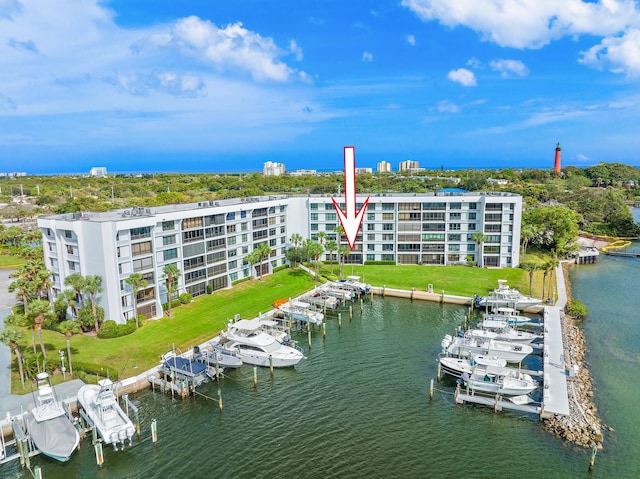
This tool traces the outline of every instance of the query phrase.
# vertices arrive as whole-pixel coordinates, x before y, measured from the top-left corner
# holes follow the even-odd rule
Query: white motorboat
[[[350,291],[342,289],[332,287],[330,282],[323,290],[326,295],[332,296],[340,300],[345,301],[352,301],[355,295]]]
[[[492,366],[498,368],[506,368],[507,362],[502,358],[479,355],[471,359],[465,358],[460,358],[445,356],[439,358],[441,369],[444,373],[457,378],[461,377],[463,373],[471,374],[477,366]]]
[[[218,342],[227,350],[236,351],[239,357],[244,363],[267,367],[271,365],[275,367],[291,367],[299,363],[304,357],[301,351],[290,346],[286,346],[264,330],[263,320],[257,318],[250,320],[240,320],[234,323],[229,323],[227,331],[221,332]]]
[[[87,418],[92,426],[96,427],[98,434],[106,444],[112,444],[117,451],[117,444],[121,443],[123,450],[125,445],[125,440],[128,440],[130,445],[132,444],[132,439],[135,429],[132,422],[119,405],[113,391],[113,382],[107,378],[99,381],[97,385],[88,384],[80,388],[77,395],[79,404],[84,410]]]
[[[481,329],[470,329],[465,332],[465,336],[473,338],[478,338],[486,340],[495,340],[511,342],[517,342],[525,344],[528,344],[540,337],[533,333],[517,330],[506,325],[504,328],[496,329],[485,328]]]
[[[166,375],[168,375],[178,380],[185,380],[193,386],[198,386],[209,380],[210,378],[215,377],[215,372],[213,369],[209,370],[206,363],[202,361],[192,360],[176,355],[173,351],[169,351],[162,356],[161,367],[161,371]]]
[[[330,295],[323,291],[317,291],[304,297],[305,302],[318,308],[323,309],[336,309],[340,303],[340,299],[334,296]]]
[[[223,369],[234,369],[239,367],[243,364],[242,360],[238,357],[237,352],[225,349],[219,344],[213,341],[210,341],[208,349],[201,350],[196,346],[194,349],[194,355],[193,359],[200,362]]]
[[[321,325],[324,319],[324,316],[322,312],[312,310],[310,304],[302,301],[293,301],[278,305],[278,309],[284,313],[287,318],[307,323]]]
[[[516,308],[524,309],[533,306],[540,304],[542,302],[540,299],[529,297],[524,295],[514,288],[510,288],[507,283],[507,280],[498,280],[498,287],[491,293],[478,301],[478,306],[497,306],[512,305]]]
[[[57,399],[47,373],[37,373],[37,395],[35,399],[36,406],[26,415],[25,420],[30,435],[36,447],[45,455],[62,462],[66,462],[77,447],[80,439],[78,431],[67,415],[64,409]]]
[[[512,396],[517,396],[529,394],[538,387],[538,382],[533,379],[530,375],[523,373],[515,369],[511,369],[506,375],[503,367],[499,370],[494,370],[490,365],[485,368],[477,370],[470,374],[466,373],[462,374],[461,378],[464,385],[475,391]]]
[[[486,331],[491,331],[497,333],[496,339],[501,340],[515,342],[520,342],[528,344],[542,337],[539,335],[531,332],[518,330],[508,325],[507,321],[489,320],[483,320],[480,324],[481,328]]]
[[[501,321],[505,322],[509,326],[518,326],[530,323],[531,319],[525,316],[521,316],[519,311],[517,309],[508,307],[496,307],[492,312],[484,314],[483,317],[485,321]]]
[[[441,343],[443,350],[443,354],[460,357],[473,357],[478,355],[493,356],[505,359],[509,363],[520,363],[525,357],[533,352],[533,348],[529,345],[520,343],[516,343],[494,340],[485,340],[477,338],[459,337],[454,338],[446,334]]]
[[[333,282],[333,286],[344,290],[352,291],[356,293],[369,293],[371,286],[368,284],[360,281],[360,276],[347,276],[347,279],[340,280]]]

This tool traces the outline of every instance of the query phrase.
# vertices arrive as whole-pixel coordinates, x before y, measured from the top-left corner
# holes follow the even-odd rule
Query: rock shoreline
[[[545,429],[559,437],[580,446],[591,447],[596,446],[600,451],[603,447],[603,426],[597,412],[597,408],[593,402],[594,392],[593,380],[585,364],[586,340],[582,331],[577,325],[575,320],[566,314],[562,314],[561,318],[565,356],[565,364],[575,367],[572,371],[576,374],[567,381],[569,397],[570,415],[552,417],[543,422]],[[570,283],[565,280],[568,295],[570,296]],[[568,277],[565,270],[564,278]]]

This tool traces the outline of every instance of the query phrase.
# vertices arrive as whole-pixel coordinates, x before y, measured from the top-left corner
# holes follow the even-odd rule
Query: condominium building
[[[388,173],[392,172],[392,168],[391,164],[385,161],[382,161],[377,164],[377,173]]]
[[[232,286],[235,281],[258,275],[259,265],[248,264],[247,257],[261,242],[271,246],[271,256],[263,263],[263,275],[286,263],[285,252],[292,234],[297,233],[304,238],[317,239],[320,231],[346,246],[346,238],[335,233],[339,223],[331,195],[311,195],[307,196],[276,196],[201,202],[192,204],[118,210],[101,213],[81,213],[54,215],[41,218],[37,222],[42,233],[46,265],[53,273],[54,296],[64,289],[64,280],[69,274],[101,275],[103,291],[97,298],[107,318],[122,322],[133,316],[133,289],[124,281],[133,273],[140,273],[148,285],[137,293],[137,312],[148,317],[161,316],[163,304],[167,302],[167,290],[163,270],[166,264],[175,263],[182,273],[173,292],[176,296],[185,291],[195,296]],[[435,194],[400,194],[371,196],[354,248],[345,262],[362,264],[368,261],[393,261],[399,264],[464,264],[468,258],[489,267],[518,266],[522,197],[507,193],[473,193]],[[337,259],[337,251],[326,252],[322,259]],[[484,233],[484,241],[479,243],[473,238],[476,232]],[[357,208],[361,207],[367,196],[358,195]]]
[[[399,163],[399,171],[402,172],[416,173],[424,170],[424,168],[420,168],[419,163],[420,162],[408,160]]]
[[[356,168],[355,169],[355,173],[356,175],[361,174],[372,174],[373,172],[372,168],[368,167],[358,167]]]
[[[280,163],[268,161],[263,164],[263,176],[279,176],[285,174],[286,168],[284,163]]]
[[[92,167],[89,174],[92,178],[93,177],[103,178],[107,176],[107,168],[105,167]]]

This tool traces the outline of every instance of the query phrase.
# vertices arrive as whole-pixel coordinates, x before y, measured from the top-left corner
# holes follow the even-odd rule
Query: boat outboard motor
[[[193,351],[194,355],[198,354],[200,353],[200,349],[197,345],[193,347]]]

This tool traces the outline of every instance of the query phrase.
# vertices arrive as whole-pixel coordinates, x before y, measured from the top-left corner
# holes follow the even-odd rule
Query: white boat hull
[[[80,438],[78,432],[66,415],[62,415],[45,421],[38,422],[30,412],[25,418],[30,435],[35,445],[41,453],[45,455],[61,462],[66,462],[78,446]]]
[[[134,425],[117,403],[114,396],[112,401],[108,403],[106,408],[101,406],[96,402],[101,390],[100,386],[90,384],[81,387],[78,391],[77,397],[80,405],[84,410],[90,422],[96,427],[98,434],[106,444],[112,444],[115,448],[119,442],[124,446],[124,442],[128,439],[130,443],[135,430]],[[100,412],[101,407],[104,412]]]
[[[516,396],[529,394],[538,387],[538,383],[530,378],[522,378],[503,376],[505,377],[496,377],[488,379],[484,374],[473,374],[468,377],[463,374],[463,379],[464,385],[476,391],[509,396]]]

